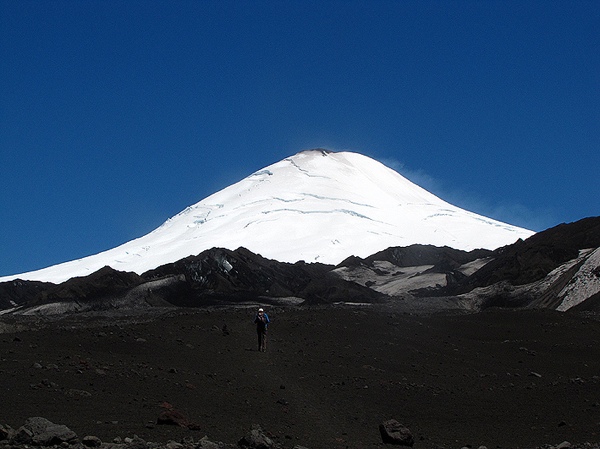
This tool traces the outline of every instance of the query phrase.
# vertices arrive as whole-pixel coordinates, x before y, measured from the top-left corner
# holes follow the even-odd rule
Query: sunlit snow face
[[[59,283],[75,276],[85,276],[107,265],[117,270],[141,273],[215,247],[234,250],[242,246],[267,258],[291,263],[300,261],[336,264],[350,256],[366,257],[389,247],[416,244],[428,244],[466,250],[480,248],[493,249],[529,237],[533,232],[489,219],[453,206],[411,182],[396,172],[376,161],[360,154],[347,152],[327,153],[314,151],[300,153],[267,167],[187,208],[147,235],[102,253],[33,272],[0,279],[4,281],[18,278]],[[233,268],[224,262],[222,268],[227,271]]]

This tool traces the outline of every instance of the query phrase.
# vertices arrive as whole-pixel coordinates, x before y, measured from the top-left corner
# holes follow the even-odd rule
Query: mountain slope
[[[0,278],[0,283],[17,278],[58,283],[75,276],[85,276],[107,265],[117,270],[141,273],[214,247],[235,249],[241,246],[265,257],[285,262],[303,261],[336,264],[350,256],[366,257],[391,246],[407,246],[413,244],[427,244],[469,250],[480,248],[493,249],[531,236],[533,232],[496,221],[455,207],[414,184],[379,162],[359,154],[347,152],[333,153],[322,150],[311,150],[302,152],[263,169],[189,207],[149,234],[102,253],[28,273]]]
[[[539,233],[524,241],[499,249],[494,260],[485,266],[467,280],[448,293],[453,294],[459,294],[477,287],[485,287],[501,281],[507,281],[514,285],[523,285],[544,279],[551,272],[563,264],[577,259],[583,250],[595,249],[600,247],[600,217],[590,217],[578,221],[574,223],[562,224]]]
[[[72,278],[60,284],[16,280],[0,284],[0,315],[32,315],[45,316],[81,312],[110,311],[117,316],[121,313],[147,313],[158,307],[205,307],[215,305],[306,305],[343,303],[384,305],[391,310],[419,314],[449,310],[476,311],[493,307],[598,311],[600,282],[600,217],[592,217],[543,231],[528,239],[493,251],[479,250],[466,251],[428,245],[412,245],[408,247],[391,247],[365,258],[351,256],[336,266],[317,263],[297,262],[293,264],[267,259],[244,248],[233,250],[214,248],[146,272],[141,275],[117,271],[107,266],[88,276]]]
[[[530,238],[492,251],[478,250],[467,252],[452,249],[418,245],[402,248],[390,248],[364,259],[354,257],[347,259],[332,271],[342,278],[371,288],[378,292],[394,297],[415,298],[416,307],[424,310],[437,302],[446,307],[461,307],[473,311],[491,307],[526,308],[545,308],[562,311],[573,310],[598,311],[600,290],[600,217],[589,217],[573,223],[563,224],[536,234]]]

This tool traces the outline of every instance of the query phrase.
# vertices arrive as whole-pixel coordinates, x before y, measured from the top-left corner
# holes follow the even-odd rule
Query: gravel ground
[[[260,424],[274,440],[289,448],[299,444],[314,449],[383,447],[377,425],[394,418],[409,428],[415,437],[415,448],[448,447],[529,448],[568,441],[574,444],[600,441],[600,321],[587,317],[558,312],[492,310],[476,314],[448,314],[418,315],[394,312],[390,307],[267,307],[272,320],[267,353],[257,352],[252,308],[216,308],[209,310],[181,310],[123,317],[106,314],[68,316],[50,321],[31,317],[24,322],[0,316],[0,344],[0,423],[17,428],[29,417],[40,416],[69,427],[81,437],[93,434],[105,441],[137,435],[147,441],[161,442],[189,437],[234,443],[255,424]],[[169,406],[182,413],[198,430],[157,424],[157,417]]]

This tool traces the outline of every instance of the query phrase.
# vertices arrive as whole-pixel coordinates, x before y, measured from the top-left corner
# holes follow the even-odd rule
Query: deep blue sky
[[[318,147],[359,152],[382,161],[445,200],[472,211],[537,231],[600,213],[600,1],[284,1],[80,1],[0,0],[0,275],[20,273],[100,252],[150,232],[173,214],[261,168],[304,149]]]

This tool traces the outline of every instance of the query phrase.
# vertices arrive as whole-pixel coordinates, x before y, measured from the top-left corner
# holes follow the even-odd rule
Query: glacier
[[[306,150],[255,172],[238,182],[211,195],[170,218],[154,231],[114,248],[97,254],[34,271],[0,278],[0,282],[18,279],[60,283],[72,277],[85,276],[107,265],[117,270],[141,273],[214,247],[233,249],[244,247],[267,258],[292,263],[299,261],[337,264],[351,255],[365,257],[389,247],[416,244],[428,244],[466,250],[482,248],[493,249],[530,237],[534,232],[473,213],[450,204],[413,183],[394,170],[369,157],[354,152],[332,152],[324,150]]]

